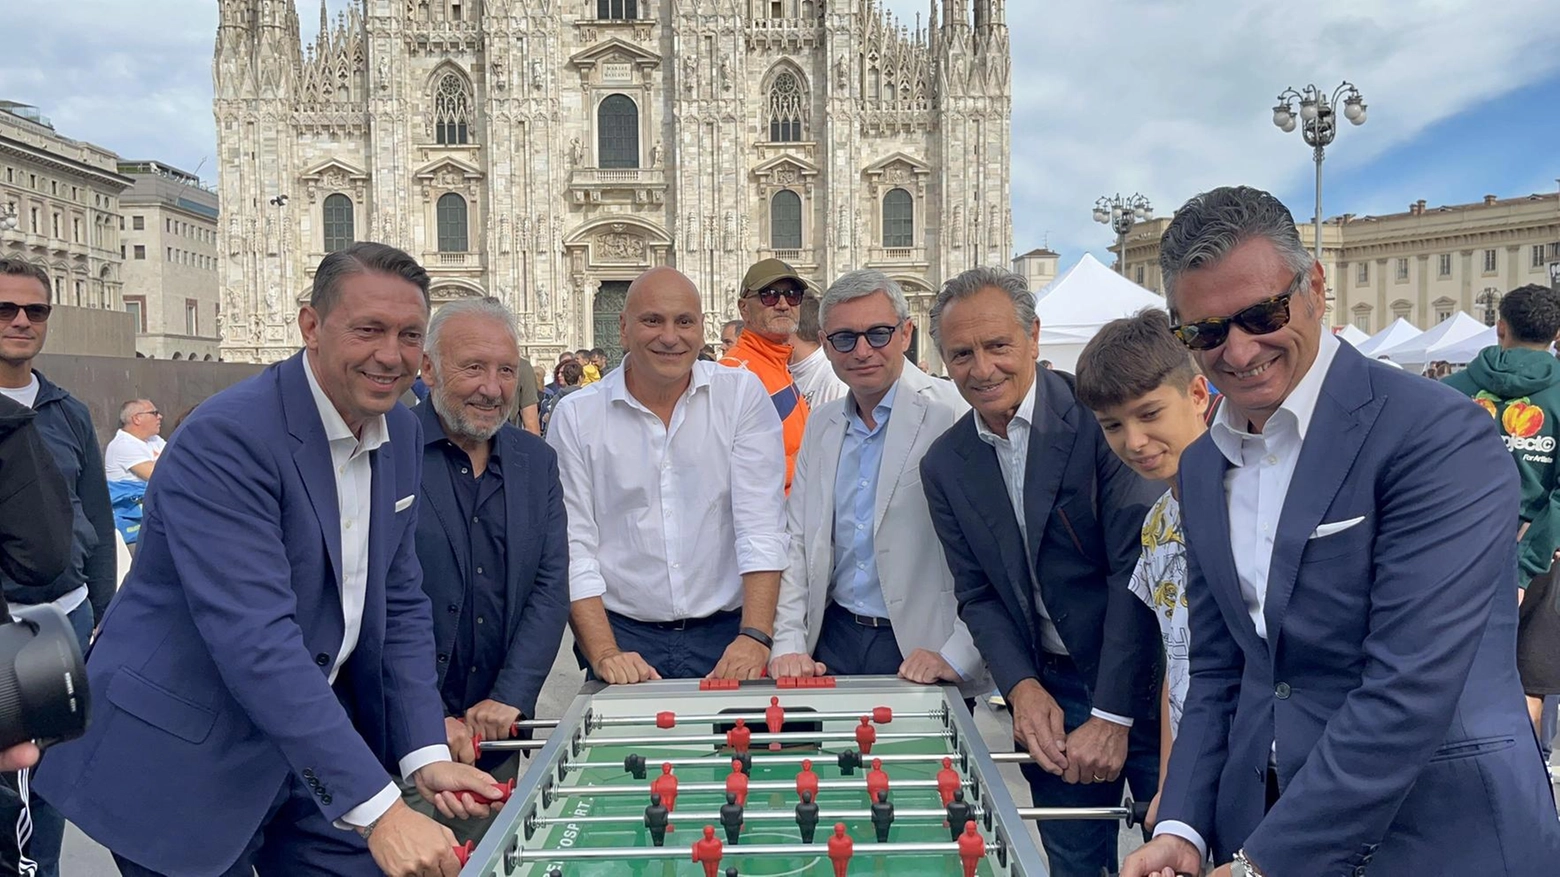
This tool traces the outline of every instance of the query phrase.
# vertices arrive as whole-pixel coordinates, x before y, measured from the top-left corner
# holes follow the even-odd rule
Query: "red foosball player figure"
[[[796,786],[799,797],[807,792],[811,792],[813,799],[817,798],[819,787],[819,778],[812,768],[812,761],[805,758],[802,762],[802,768],[796,777]]]
[[[889,777],[881,768],[881,759],[873,759],[872,767],[866,778],[866,783],[869,802],[877,800],[879,792],[886,792],[889,787]]]
[[[668,762],[662,765],[663,774],[652,781],[651,792],[660,795],[668,811],[674,811],[676,799],[678,792],[678,779],[673,773],[673,766]]]
[[[862,754],[869,755],[873,744],[876,739],[876,729],[871,725],[869,716],[861,716],[860,724],[855,731],[855,737]]]
[[[834,833],[827,839],[828,855],[832,864],[835,877],[846,877],[848,864],[853,855],[853,841],[846,833],[846,826],[843,822],[835,824]]]
[[[715,835],[715,828],[708,825],[704,827],[703,837],[692,844],[692,861],[703,865],[705,877],[716,877],[723,852],[723,844]]]
[[[734,795],[738,804],[745,807],[749,789],[749,779],[742,769],[742,761],[733,759],[731,774],[726,778],[725,787],[727,792]]]
[[[952,769],[951,758],[945,757],[942,762],[943,766],[936,776],[937,788],[944,808],[953,800],[953,792],[962,786],[962,780],[958,772]]]
[[[959,837],[957,841],[964,877],[974,877],[979,863],[986,855],[985,841],[977,830],[975,821],[966,821],[964,832]]]
[[[779,698],[773,695],[770,699],[770,705],[765,711],[765,718],[767,727],[770,733],[777,734],[782,731],[785,721],[785,713],[783,708],[779,706]],[[778,751],[782,746],[777,742],[771,742],[768,747],[772,751]]]
[[[746,725],[745,719],[739,718],[735,720],[735,726],[727,732],[727,743],[737,754],[744,754],[750,751],[752,731]]]

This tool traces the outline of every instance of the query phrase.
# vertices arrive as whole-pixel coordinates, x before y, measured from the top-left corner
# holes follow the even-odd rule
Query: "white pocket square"
[[[1316,539],[1336,534],[1357,525],[1365,520],[1364,515],[1339,522],[1319,524],[1308,539]]]
[[[410,507],[416,499],[416,495],[410,495],[396,502],[394,509],[395,513],[399,513]]]

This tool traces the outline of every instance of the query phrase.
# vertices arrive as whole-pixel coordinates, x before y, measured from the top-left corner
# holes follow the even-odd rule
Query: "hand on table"
[[[613,651],[598,660],[594,669],[597,678],[609,684],[630,684],[661,679],[661,675],[636,652]]]
[[[519,709],[491,699],[485,699],[469,708],[465,715],[465,724],[479,734],[483,740],[502,740],[511,738],[514,726],[521,716]]]
[[[1012,714],[1015,741],[1029,752],[1041,768],[1056,776],[1062,776],[1068,768],[1067,743],[1063,710],[1035,678],[1026,678],[1020,682],[1007,694],[1006,699]]]
[[[1175,877],[1179,874],[1201,874],[1202,862],[1197,850],[1188,840],[1172,835],[1165,834],[1155,838],[1128,856],[1120,869],[1120,877]],[[1214,871],[1213,877],[1229,877],[1228,865]]]
[[[1098,782],[1112,782],[1119,776],[1127,756],[1129,727],[1096,717],[1092,717],[1068,735],[1065,752],[1068,762],[1063,775],[1065,782],[1086,784]]]
[[[940,681],[956,683],[962,680],[959,674],[938,652],[918,647],[904,660],[898,670],[898,676],[909,681],[922,684],[932,684]]]
[[[826,665],[816,661],[809,655],[798,653],[789,653],[774,657],[769,664],[769,672],[770,676],[777,679],[783,677],[809,677],[826,675],[827,671]]]
[[[721,658],[707,678],[716,678],[744,680],[761,678],[768,664],[770,653],[769,649],[750,637],[738,635],[726,649]]]
[[[414,781],[421,796],[434,805],[444,817],[459,819],[485,818],[502,806],[498,800],[502,793],[498,790],[496,781],[487,773],[467,765],[443,761],[425,765],[414,774]]]
[[[389,877],[456,877],[462,869],[454,853],[455,837],[449,829],[410,808],[398,799],[367,834],[367,844],[372,857],[381,870]]]
[[[475,747],[472,738],[471,729],[461,719],[454,717],[446,717],[444,721],[449,749],[453,758],[461,764],[473,765],[476,759]]]

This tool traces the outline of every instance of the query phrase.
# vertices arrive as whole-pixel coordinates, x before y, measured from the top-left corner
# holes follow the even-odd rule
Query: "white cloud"
[[[1271,125],[1271,109],[1280,90],[1313,82],[1330,89],[1345,77],[1358,85],[1371,109],[1363,127],[1345,127],[1327,158],[1327,168],[1357,167],[1412,140],[1429,126],[1560,70],[1552,0],[1507,0],[1495,4],[1461,0],[1335,0],[1303,5],[1226,0],[1121,0],[1081,4],[1008,0],[1007,16],[1014,59],[1013,152],[1015,247],[1021,251],[1039,243],[1048,230],[1051,246],[1071,257],[1088,248],[1104,259],[1113,234],[1090,220],[1091,205],[1100,194],[1141,191],[1166,215],[1195,192],[1227,183],[1247,183],[1288,195],[1297,220],[1310,218],[1311,155],[1297,133],[1285,135]],[[930,8],[925,0],[883,0],[905,22]],[[1330,188],[1325,194],[1324,213],[1356,208],[1348,192]],[[1418,189],[1390,197],[1395,209],[1433,193]],[[1519,137],[1524,121],[1512,118],[1512,134]]]

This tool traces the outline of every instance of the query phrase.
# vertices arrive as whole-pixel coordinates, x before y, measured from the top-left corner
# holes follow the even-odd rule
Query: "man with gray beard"
[[[473,733],[485,740],[509,738],[515,721],[533,716],[537,697],[557,653],[568,616],[568,547],[564,507],[555,452],[541,439],[513,425],[520,381],[530,381],[519,352],[514,314],[491,298],[442,306],[429,323],[421,370],[430,388],[428,403],[416,407],[424,432],[424,463],[416,544],[425,590],[432,603],[438,680],[450,750],[458,761],[474,763]],[[517,775],[518,755],[495,752],[479,762],[501,783]],[[487,824],[479,820],[444,821],[461,841],[479,839]]]

